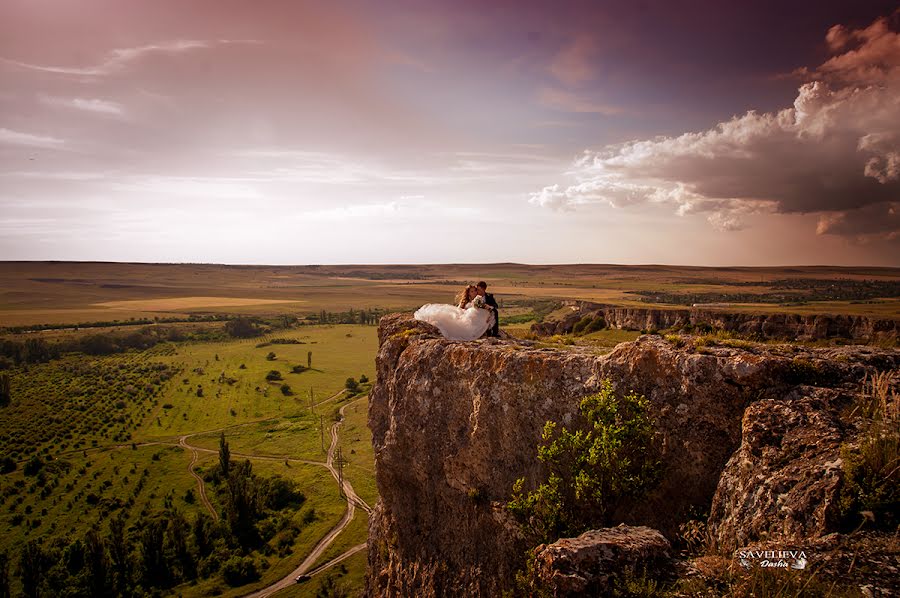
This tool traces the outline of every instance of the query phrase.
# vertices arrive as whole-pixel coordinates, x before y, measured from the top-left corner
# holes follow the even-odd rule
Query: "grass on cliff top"
[[[505,327],[502,329],[514,337],[535,341],[535,346],[539,348],[569,349],[574,347],[592,350],[598,354],[610,353],[619,343],[634,341],[642,335],[639,331],[612,329],[606,329],[580,336],[569,334],[546,337],[538,337],[532,334],[529,326],[521,325]]]

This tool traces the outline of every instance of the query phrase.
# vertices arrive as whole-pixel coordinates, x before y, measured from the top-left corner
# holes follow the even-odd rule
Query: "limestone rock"
[[[842,338],[864,342],[897,340],[900,329],[900,319],[852,315],[816,314],[787,314],[783,313],[757,314],[698,308],[687,309],[683,308],[672,309],[613,306],[581,301],[569,301],[564,304],[572,311],[557,320],[533,324],[532,332],[544,336],[571,332],[575,324],[584,317],[602,315],[608,327],[633,330],[647,330],[691,326],[707,326],[713,329],[739,333],[765,339],[802,340],[816,340],[832,338]]]
[[[532,581],[533,586],[548,592],[555,597],[603,596],[608,594],[615,579],[629,571],[654,577],[671,567],[670,544],[658,531],[647,527],[619,526],[588,531],[577,537],[561,539],[551,544],[538,547],[535,558]]]
[[[647,397],[655,424],[663,473],[659,485],[644,498],[615,507],[613,522],[653,527],[671,540],[690,515],[709,511],[718,488],[714,524],[721,541],[733,542],[775,529],[787,535],[817,535],[830,530],[834,492],[840,475],[835,449],[847,432],[837,416],[844,394],[852,392],[866,371],[900,367],[900,352],[862,347],[818,349],[790,346],[708,347],[702,355],[650,334],[601,356],[584,349],[556,350],[513,340],[483,339],[470,342],[446,341],[432,326],[414,321],[408,313],[383,317],[379,331],[378,378],[370,396],[369,418],[380,499],[369,522],[367,590],[369,596],[498,596],[511,587],[529,546],[505,508],[516,478],[538,481],[544,472],[535,452],[547,420],[573,424],[583,397],[598,390],[603,378],[611,379],[618,393],[633,390]],[[752,517],[751,508],[765,509],[771,523]]]
[[[844,426],[839,419],[838,409],[849,402],[849,398],[837,392],[820,388],[800,387],[782,399],[760,401],[750,405],[743,416],[741,445],[728,462],[721,476],[713,501],[709,522],[710,530],[721,547],[729,550],[764,538],[770,541],[796,541],[820,537],[836,530],[840,487],[842,476],[840,446],[845,437]]]

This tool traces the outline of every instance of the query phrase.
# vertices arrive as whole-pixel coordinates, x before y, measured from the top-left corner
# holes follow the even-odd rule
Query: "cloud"
[[[236,44],[257,44],[262,42],[255,40],[227,40],[223,39],[210,41],[192,40],[175,40],[127,48],[115,49],[108,53],[105,59],[97,64],[81,67],[46,66],[33,64],[5,58],[0,58],[4,62],[24,69],[66,75],[95,76],[95,77],[109,75],[124,69],[128,65],[148,55],[157,54],[176,54],[198,49],[206,49],[217,45]]]
[[[602,203],[617,207],[649,202],[673,204],[679,214],[706,213],[710,224],[721,230],[736,230],[744,226],[742,215],[761,212],[822,214],[818,229],[819,234],[896,236],[898,230],[895,205],[900,199],[900,34],[890,30],[884,18],[863,29],[831,28],[826,40],[830,49],[840,52],[807,74],[808,80],[800,86],[793,106],[774,113],[749,112],[704,131],[630,142],[584,153],[568,174],[576,180],[565,188],[556,183],[530,195],[532,204],[558,209],[573,209],[583,204]]]
[[[125,112],[124,108],[121,104],[107,100],[95,98],[62,98],[42,95],[39,100],[46,105],[57,106],[75,109],[98,114],[121,117]]]
[[[882,238],[888,240],[895,240],[900,238],[900,202],[887,202],[879,204],[870,205],[854,210],[822,214],[817,224],[817,234],[830,234],[854,237],[859,241],[865,242],[874,238]]]
[[[53,137],[33,134],[16,131],[5,128],[0,128],[0,144],[22,146],[49,149],[60,149],[65,145],[65,141],[61,139]]]

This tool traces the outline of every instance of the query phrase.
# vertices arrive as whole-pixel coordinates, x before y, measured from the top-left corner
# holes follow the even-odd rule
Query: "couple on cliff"
[[[499,318],[498,305],[492,294],[486,292],[487,285],[483,280],[474,285],[469,285],[456,296],[457,305],[441,304],[426,304],[414,313],[415,319],[434,325],[448,340],[469,341],[485,336],[499,337]]]

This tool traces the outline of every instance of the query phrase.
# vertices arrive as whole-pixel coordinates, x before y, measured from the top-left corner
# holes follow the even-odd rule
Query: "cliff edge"
[[[899,352],[862,347],[815,349],[793,346],[711,347],[700,353],[653,335],[620,345],[609,355],[597,355],[588,351],[538,348],[533,343],[493,339],[457,343],[442,338],[436,329],[405,314],[384,316],[380,324],[376,384],[370,396],[369,423],[373,436],[379,501],[369,523],[367,596],[496,596],[510,588],[528,547],[505,508],[516,478],[536,479],[542,472],[535,452],[545,421],[572,422],[582,397],[599,389],[602,379],[610,379],[618,392],[636,391],[648,397],[660,440],[663,475],[658,487],[641,501],[619,507],[615,518],[625,524],[651,527],[673,540],[680,524],[700,513],[709,514],[709,529],[721,546],[736,547],[764,538],[812,538],[835,531],[835,506],[841,478],[840,443],[854,433],[854,424],[844,415],[865,373],[900,367]]]

